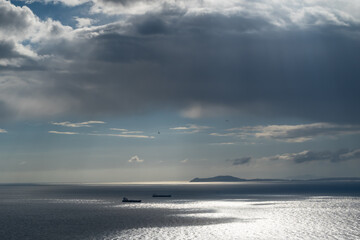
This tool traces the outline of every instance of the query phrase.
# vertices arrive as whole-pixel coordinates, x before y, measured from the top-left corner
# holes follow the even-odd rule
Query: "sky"
[[[276,178],[303,179],[327,177],[360,177],[360,66],[360,2],[352,0],[221,0],[34,0],[14,1],[0,0],[0,182],[115,182],[138,181],[187,181],[197,177],[210,177],[218,175],[231,175],[243,178]]]

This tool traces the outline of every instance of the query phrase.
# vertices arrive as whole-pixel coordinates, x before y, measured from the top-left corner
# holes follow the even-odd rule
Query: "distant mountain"
[[[244,179],[231,176],[215,176],[217,177],[203,178],[195,178],[190,181],[191,182],[243,182],[248,181],[246,182],[263,181],[359,181],[360,179],[359,177],[347,177],[327,178],[311,179],[303,180],[299,180],[279,179],[263,179],[259,178],[255,179]]]
[[[245,179],[243,179],[231,176],[215,176],[217,177],[205,178],[195,178],[190,181],[191,182],[235,182],[248,181]]]

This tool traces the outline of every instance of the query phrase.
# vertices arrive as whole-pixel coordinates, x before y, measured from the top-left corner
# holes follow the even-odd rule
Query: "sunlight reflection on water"
[[[152,208],[179,209],[183,210],[181,214],[176,214],[176,218],[207,218],[220,219],[224,218],[233,219],[233,222],[206,225],[166,227],[155,227],[131,229],[126,230],[104,237],[106,240],[135,239],[253,239],[360,239],[359,229],[360,209],[360,203],[358,198],[334,197],[312,197],[304,200],[270,201],[229,200],[213,201],[177,201],[165,203],[148,203],[130,206],[137,208]],[[117,205],[115,207],[127,208],[130,205]]]

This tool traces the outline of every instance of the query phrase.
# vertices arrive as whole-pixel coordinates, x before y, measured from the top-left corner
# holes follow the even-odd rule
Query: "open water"
[[[4,184],[0,185],[0,239],[32,239],[36,240],[95,239],[207,239],[255,239],[360,239],[360,181],[315,182],[261,182],[225,184],[184,184],[136,184],[72,185],[24,185]],[[122,197],[133,199],[141,199],[142,203],[122,203]],[[172,194],[172,198],[152,198],[153,193],[164,194]]]

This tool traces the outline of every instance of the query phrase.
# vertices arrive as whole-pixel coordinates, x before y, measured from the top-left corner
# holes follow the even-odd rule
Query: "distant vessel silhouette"
[[[153,194],[152,197],[172,197],[172,195],[168,194]]]
[[[127,199],[129,198],[124,197],[122,201],[123,202],[141,202],[141,200]]]

